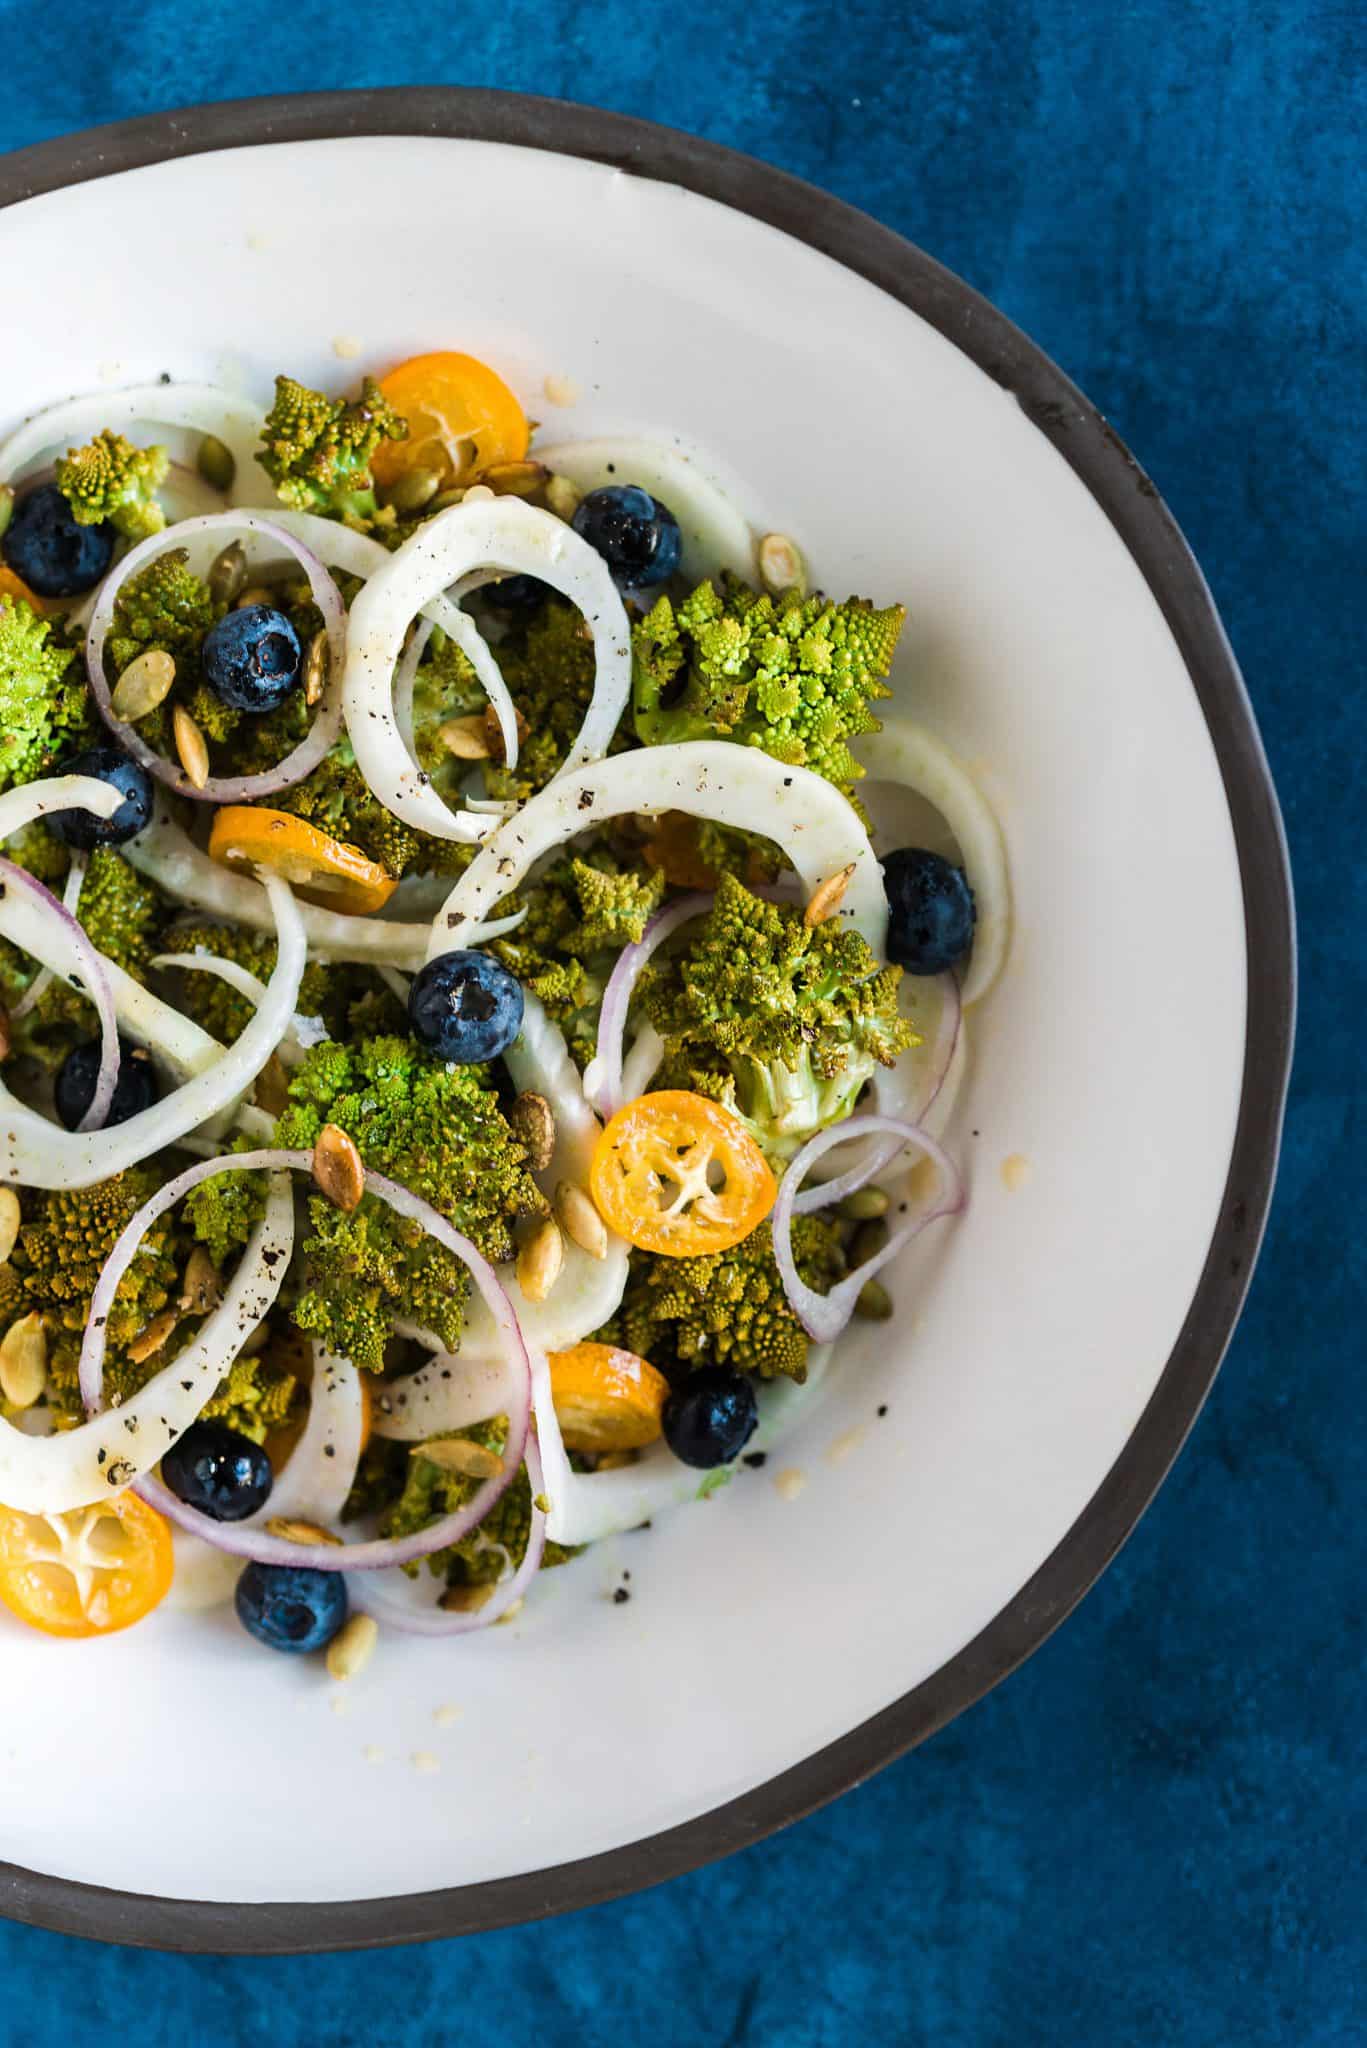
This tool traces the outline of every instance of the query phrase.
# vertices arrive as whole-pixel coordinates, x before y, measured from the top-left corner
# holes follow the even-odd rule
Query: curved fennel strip
[[[546,1359],[533,1353],[533,1398],[548,1501],[547,1535],[553,1540],[571,1546],[591,1543],[612,1534],[626,1531],[710,1492],[710,1475],[679,1462],[661,1440],[641,1455],[635,1465],[581,1475],[571,1470],[555,1418]],[[757,1392],[760,1420],[746,1451],[770,1450],[809,1417],[825,1394],[831,1346],[813,1345],[809,1351],[806,1381],[800,1385],[786,1378],[767,1382]]]
[[[148,966],[160,970],[172,969],[187,973],[202,972],[222,981],[258,1008],[267,998],[267,984],[242,964],[198,948],[192,953],[164,953],[152,956]],[[298,1065],[310,1047],[322,1042],[330,1035],[321,1017],[295,1014],[276,1050],[285,1065]],[[396,972],[383,968],[378,971],[383,975]]]
[[[428,957],[472,944],[477,921],[520,882],[537,857],[607,820],[629,813],[652,815],[672,810],[763,833],[785,850],[809,898],[821,882],[848,867],[851,871],[840,909],[880,958],[885,956],[887,909],[880,867],[859,817],[837,788],[806,768],[783,765],[758,749],[717,741],[691,741],[636,750],[562,773],[500,828],[457,881],[432,928]]]
[[[364,1403],[359,1374],[351,1362],[315,1343],[312,1348],[312,1376],[309,1388],[309,1409],[303,1432],[283,1469],[275,1480],[267,1503],[247,1520],[254,1525],[280,1516],[304,1516],[326,1526],[338,1520],[353,1484],[362,1449]]]
[[[469,659],[496,715],[508,764],[515,767],[519,748],[516,713],[499,665],[479,629],[456,601],[443,590],[422,607],[422,617],[431,624],[439,625]],[[272,508],[269,516],[318,555],[328,568],[369,580],[390,566],[395,557],[383,544],[336,521],[311,514]]]
[[[85,443],[106,427],[122,431],[138,425],[176,427],[218,437],[232,453],[237,467],[229,501],[239,505],[260,494],[267,481],[255,462],[261,436],[262,413],[253,403],[214,386],[191,383],[143,385],[89,394],[59,402],[26,421],[0,445],[0,481],[9,481],[45,454]]]
[[[456,505],[425,523],[366,584],[351,607],[343,696],[344,716],[359,767],[375,794],[404,822],[437,838],[472,841],[489,833],[488,816],[448,808],[410,757],[393,708],[393,681],[408,624],[452,584],[485,568],[527,574],[546,582],[577,606],[589,627],[596,653],[596,675],[590,708],[561,774],[606,752],[631,695],[630,627],[604,560],[563,522],[512,497]]]
[[[925,726],[894,715],[884,719],[881,733],[860,736],[853,744],[871,780],[900,783],[916,791],[943,816],[960,850],[977,909],[974,945],[961,993],[965,1007],[977,1001],[992,987],[1004,961],[1010,937],[1011,899],[1005,847],[997,819],[962,762]]]
[[[224,1297],[192,1341],[138,1393],[118,1407],[106,1409],[75,1428],[44,1438],[29,1438],[8,1423],[0,1422],[0,1499],[21,1511],[52,1514],[89,1504],[120,1490],[151,1470],[213,1395],[229,1363],[272,1305],[280,1289],[293,1248],[295,1209],[288,1175],[272,1175],[265,1210],[225,1287]]]
[[[536,450],[536,458],[552,471],[566,476],[584,493],[609,485],[635,484],[666,503],[681,528],[684,573],[697,581],[726,569],[751,584],[756,580],[756,537],[750,525],[729,498],[696,462],[679,450],[647,438],[624,437],[565,442]]]
[[[308,954],[305,935],[288,884],[270,875],[264,884],[276,917],[278,936],[277,963],[267,986],[267,998],[232,1046],[168,1095],[121,1124],[88,1133],[68,1132],[19,1103],[0,1083],[0,1178],[42,1188],[81,1187],[116,1173],[181,1138],[236,1104],[266,1063],[291,1023]]]
[[[275,922],[263,883],[213,862],[160,804],[150,825],[121,849],[130,864],[183,904],[273,935]],[[301,901],[295,904],[311,953],[318,960],[359,964],[384,964],[414,971],[424,963],[431,925],[346,914]],[[523,913],[484,926],[476,943],[482,943],[520,924]]]

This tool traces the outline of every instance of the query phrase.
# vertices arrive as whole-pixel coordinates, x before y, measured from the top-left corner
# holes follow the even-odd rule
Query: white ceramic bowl
[[[1153,1492],[1206,1392],[1244,1292],[1270,1189],[1292,1017],[1291,913],[1276,807],[1246,700],[1199,574],[1149,483],[1091,408],[1016,331],[926,257],[837,203],[708,145],[588,111],[484,95],[426,92],[263,102],[132,124],[0,161],[6,344],[0,426],[73,391],[173,374],[266,393],[277,369],[329,384],[427,347],[458,346],[494,361],[555,438],[630,430],[678,439],[759,525],[796,534],[824,584],[910,605],[896,692],[973,763],[1004,824],[1017,914],[1008,972],[976,1018],[971,1071],[952,1134],[973,1186],[971,1208],[895,1286],[898,1320],[852,1337],[831,1399],[769,1470],[544,1580],[516,1623],[452,1645],[388,1638],[367,1674],[342,1693],[315,1667],[256,1653],[228,1615],[165,1614],[132,1633],[80,1650],[4,1626],[0,1799],[0,1903],[19,1917],[121,1939],[225,1949],[330,1946],[449,1932],[576,1904],[661,1877],[747,1841],[852,1783],[958,1711],[1039,1642],[1107,1562]],[[236,1818],[207,1842],[194,1818],[209,1778]],[[796,1500],[772,1484],[776,1462],[807,1476]],[[573,379],[579,402],[554,410],[546,378]]]

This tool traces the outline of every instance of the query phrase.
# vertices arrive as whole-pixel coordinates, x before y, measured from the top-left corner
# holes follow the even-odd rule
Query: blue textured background
[[[1364,1509],[1361,1035],[1367,962],[1360,611],[1349,592],[1364,571],[1365,168],[1360,143],[1367,33],[1359,0],[924,0],[803,0],[750,10],[711,0],[652,15],[642,1],[502,0],[488,11],[428,0],[386,17],[356,1],[144,0],[135,8],[0,0],[0,148],[191,100],[318,86],[446,81],[544,91],[655,117],[754,152],[835,190],[916,239],[996,300],[1101,404],[1159,482],[1205,566],[1244,664],[1282,790],[1297,868],[1305,969],[1301,1052],[1272,1237],[1231,1359],[1172,1482],[1098,1592],[1022,1673],[918,1754],[788,1834],[658,1892],[542,1927],[385,1955],[256,1963],[104,1951],[19,1928],[0,1928],[0,2038],[63,2048],[112,2018],[145,2048],[200,2041],[288,2048],[422,2048],[476,2037],[582,2043],[935,2043],[937,2048],[1227,2048],[1234,2042],[1317,2048],[1367,2041]]]

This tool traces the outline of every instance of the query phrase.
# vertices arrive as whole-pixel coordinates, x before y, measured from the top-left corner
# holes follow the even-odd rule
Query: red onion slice
[[[935,1219],[961,1211],[967,1197],[958,1168],[940,1146],[923,1130],[907,1120],[874,1114],[858,1114],[817,1134],[798,1152],[781,1180],[771,1219],[774,1252],[787,1298],[809,1335],[820,1342],[830,1342],[846,1329],[861,1287]],[[792,1248],[791,1227],[797,1197],[807,1172],[831,1147],[848,1139],[887,1132],[899,1138],[899,1147],[912,1144],[935,1163],[940,1175],[939,1189],[931,1203],[892,1233],[886,1246],[823,1296],[808,1286],[798,1274]],[[823,1203],[837,1198],[831,1192],[838,1183],[830,1182],[819,1188]],[[861,1176],[860,1185],[879,1167],[871,1167]]]
[[[92,1101],[76,1129],[82,1134],[102,1129],[112,1102],[121,1067],[115,1002],[103,958],[76,919],[50,890],[8,859],[0,858],[0,892],[11,890],[28,897],[43,912],[68,949],[74,964],[70,977],[72,984],[82,989],[97,1009],[101,1036],[101,1057]]]
[[[706,912],[714,901],[710,892],[692,892],[656,912],[646,925],[639,941],[628,944],[621,952],[605,988],[600,1011],[596,1052],[583,1074],[584,1094],[600,1116],[607,1120],[623,1106],[623,1055],[624,1035],[631,997],[641,972],[655,951],[685,922]]]
[[[152,1479],[140,1481],[137,1491],[171,1521],[221,1550],[262,1564],[339,1571],[369,1571],[411,1562],[464,1539],[490,1511],[518,1471],[527,1447],[531,1410],[531,1367],[513,1308],[490,1263],[436,1208],[389,1178],[367,1170],[365,1190],[420,1226],[464,1263],[515,1367],[509,1407],[509,1431],[501,1471],[484,1483],[464,1508],[407,1537],[356,1543],[295,1544],[241,1524],[220,1523],[194,1509]],[[311,1152],[264,1149],[198,1163],[160,1191],[123,1232],[98,1281],[81,1353],[81,1388],[88,1410],[98,1409],[102,1390],[107,1306],[142,1236],[154,1205],[156,1214],[196,1184],[228,1172],[257,1171],[313,1173]]]
[[[62,906],[71,917],[78,919],[79,902],[89,864],[89,853],[79,849],[72,852],[70,865],[61,898]],[[29,988],[15,1005],[11,1013],[14,1018],[20,1018],[34,1008],[55,977],[54,970],[44,965],[35,977]]]
[[[277,793],[302,781],[330,753],[342,730],[342,680],[346,649],[346,612],[339,588],[320,560],[284,527],[254,511],[234,510],[188,520],[155,534],[131,549],[105,581],[90,621],[86,645],[86,662],[92,694],[101,717],[124,749],[153,776],[181,796],[208,804],[239,803]],[[313,599],[323,615],[329,643],[328,684],[307,735],[276,767],[250,777],[209,777],[201,788],[193,784],[183,768],[156,753],[131,726],[120,720],[114,710],[104,664],[104,651],[119,590],[128,577],[167,550],[205,533],[244,529],[277,544],[298,561],[308,579]]]
[[[546,1511],[538,1504],[544,1497],[544,1480],[535,1431],[527,1435],[524,1457],[532,1493],[532,1516],[526,1550],[516,1570],[498,1583],[490,1599],[479,1609],[449,1612],[434,1604],[419,1602],[419,1590],[405,1577],[401,1583],[373,1573],[354,1589],[353,1605],[402,1632],[427,1636],[444,1636],[471,1633],[488,1627],[509,1613],[524,1595],[540,1568],[546,1541]]]

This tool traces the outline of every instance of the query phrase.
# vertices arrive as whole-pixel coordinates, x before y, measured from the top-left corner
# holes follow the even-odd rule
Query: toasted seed
[[[297,577],[289,580],[281,585],[277,593],[277,598],[292,608],[302,608],[315,603],[312,588],[306,577]]]
[[[126,722],[135,722],[162,703],[173,685],[176,674],[175,658],[160,648],[149,648],[134,658],[121,674],[112,693],[112,707],[117,717]]]
[[[427,509],[430,514],[435,514],[463,501],[465,494],[465,488],[457,486],[437,493],[429,502]]]
[[[556,516],[566,522],[570,522],[582,499],[582,492],[566,475],[553,474],[545,481],[544,496],[547,508]]]
[[[520,460],[491,465],[479,473],[479,482],[485,485],[496,495],[530,496],[548,480],[550,474],[543,464],[530,460]]]
[[[210,567],[207,580],[211,596],[217,604],[231,606],[245,587],[247,578],[247,558],[241,541],[233,541],[217,555]]]
[[[851,862],[819,884],[805,907],[803,921],[808,928],[818,926],[834,914],[845,896],[849,881],[854,872],[855,864]]]
[[[226,492],[231,488],[236,474],[236,461],[231,451],[220,438],[206,434],[201,441],[197,453],[196,462],[199,473],[213,488]]]
[[[543,1095],[532,1091],[524,1091],[515,1098],[508,1112],[508,1121],[515,1135],[527,1153],[529,1167],[535,1172],[543,1171],[550,1163],[556,1142],[556,1123],[551,1105]]]
[[[844,1221],[865,1222],[878,1219],[886,1215],[891,1205],[891,1199],[887,1191],[879,1187],[871,1185],[856,1190],[842,1199],[838,1206],[837,1213]]]
[[[174,1307],[169,1306],[157,1314],[126,1347],[128,1359],[135,1364],[139,1364],[152,1357],[163,1348],[179,1322],[179,1311]]]
[[[861,1223],[854,1233],[849,1245],[847,1255],[849,1264],[852,1268],[862,1265],[886,1247],[889,1239],[889,1230],[886,1221],[880,1218],[867,1220]]]
[[[16,1243],[21,1221],[21,1209],[17,1194],[12,1187],[0,1187],[0,1267],[7,1263]]]
[[[494,1477],[501,1473],[503,1461],[499,1454],[487,1446],[466,1438],[451,1437],[411,1446],[410,1457],[422,1457],[442,1470],[483,1480]]]
[[[548,1297],[558,1278],[563,1264],[564,1248],[561,1232],[554,1220],[546,1218],[536,1225],[519,1251],[516,1262],[516,1277],[524,1296],[530,1301],[541,1301]]]
[[[209,776],[209,763],[207,745],[202,730],[188,711],[181,704],[173,708],[173,733],[180,762],[191,784],[198,789],[205,787]]]
[[[489,704],[482,715],[483,732],[490,758],[499,763],[506,759],[506,749],[501,725],[493,706]],[[514,706],[514,715],[519,747],[525,741],[529,729],[527,721],[520,711]]]
[[[0,1392],[9,1403],[20,1408],[29,1408],[40,1396],[46,1387],[48,1347],[42,1316],[32,1311],[11,1325],[0,1345]]]
[[[447,1612],[471,1612],[483,1607],[492,1598],[496,1588],[496,1581],[491,1580],[469,1585],[450,1586],[440,1595],[437,1605]]]
[[[0,538],[7,531],[12,517],[15,504],[15,492],[11,485],[2,485],[0,489]]]
[[[619,1450],[599,1453],[592,1468],[596,1471],[607,1471],[627,1468],[639,1462],[636,1450]]]
[[[412,513],[423,509],[437,494],[442,479],[435,470],[422,466],[415,466],[401,472],[384,494],[384,502],[400,513]]]
[[[325,689],[329,670],[329,643],[326,629],[320,629],[309,642],[304,661],[303,676],[305,703],[311,707],[318,703]]]
[[[7,1058],[12,1048],[12,1031],[8,1010],[0,1004],[0,1062]]]
[[[364,1192],[364,1170],[359,1152],[352,1138],[336,1124],[328,1123],[322,1128],[313,1150],[313,1178],[326,1198],[344,1213],[351,1213],[358,1206]]]
[[[305,1519],[286,1517],[274,1517],[269,1519],[265,1525],[267,1533],[282,1540],[297,1544],[323,1544],[341,1546],[343,1539],[331,1531]]]
[[[569,1180],[561,1180],[555,1191],[555,1210],[565,1234],[581,1249],[596,1259],[604,1259],[607,1251],[607,1232],[605,1224],[590,1195],[578,1184]]]
[[[328,1646],[326,1654],[326,1667],[330,1676],[338,1680],[345,1680],[358,1675],[370,1661],[378,1640],[378,1625],[372,1616],[360,1612],[351,1616]]]
[[[497,1617],[494,1625],[499,1626],[512,1622],[520,1613],[525,1603],[523,1596],[512,1601],[502,1614]]]
[[[220,1274],[206,1248],[196,1244],[187,1262],[183,1277],[179,1305],[182,1311],[197,1315],[205,1314],[218,1305],[222,1298],[222,1283]]]
[[[281,1115],[288,1105],[288,1075],[277,1053],[272,1053],[258,1075],[255,1086],[255,1100],[258,1106],[275,1116]]]
[[[271,1340],[272,1332],[269,1324],[263,1320],[252,1329],[238,1348],[238,1357],[242,1358],[256,1355],[263,1351]]]
[[[886,1288],[876,1279],[870,1279],[864,1284],[855,1300],[853,1313],[865,1319],[880,1321],[890,1320],[894,1312],[892,1300]]]
[[[457,758],[470,761],[489,759],[491,753],[484,716],[477,714],[445,721],[438,729],[438,737],[450,753]]]
[[[473,484],[466,488],[463,502],[478,502],[492,499],[496,493],[485,483]]]
[[[805,560],[796,542],[786,535],[772,533],[763,537],[759,544],[757,557],[760,576],[767,590],[776,596],[793,589],[805,594],[807,586],[807,574]]]
[[[276,600],[276,592],[264,584],[257,584],[243,588],[235,600],[232,608],[239,609],[255,606],[273,607]]]

